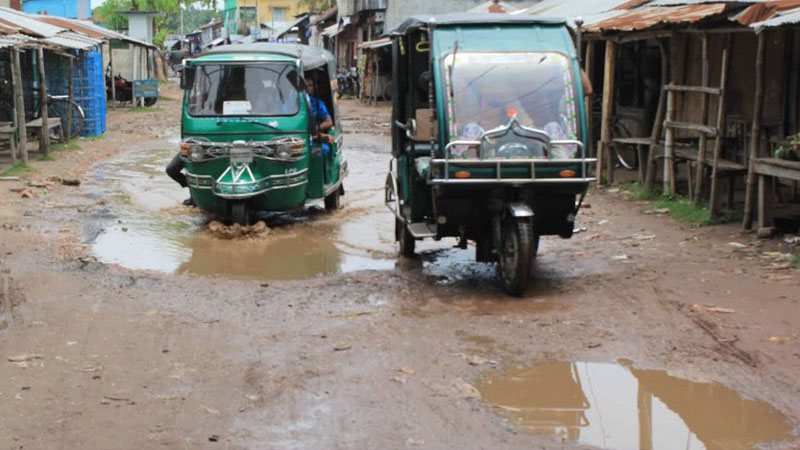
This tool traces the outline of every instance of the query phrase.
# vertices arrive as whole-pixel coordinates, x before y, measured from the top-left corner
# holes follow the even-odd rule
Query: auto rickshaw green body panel
[[[346,163],[342,154],[342,133],[334,98],[335,86],[331,85],[336,75],[334,59],[330,53],[317,48],[287,44],[224,45],[187,62],[184,71],[194,71],[186,83],[181,125],[183,161],[192,198],[197,207],[222,217],[233,218],[232,205],[245,204],[248,212],[279,212],[297,209],[316,199],[329,199],[342,193],[342,180],[346,173]],[[238,114],[235,108],[255,102],[266,94],[257,90],[244,93],[244,100],[225,101],[224,109],[231,103],[233,111],[215,110],[201,114],[192,111],[193,94],[204,98],[194,102],[201,105],[212,95],[219,95],[225,88],[225,75],[220,76],[216,83],[209,82],[210,92],[194,89],[190,83],[200,83],[197,78],[206,69],[212,73],[235,70],[244,71],[249,88],[275,88],[275,83],[282,83],[281,99],[291,105],[284,97],[289,93],[297,102],[296,108],[290,106],[285,114],[257,113]],[[311,70],[320,73],[317,92],[335,122],[329,133],[334,139],[326,156],[320,143],[312,143],[313,118],[303,87],[305,77]],[[258,79],[259,73],[248,73],[253,67],[268,73],[273,66],[278,71],[296,74],[293,87],[287,91],[287,79]],[[263,111],[276,109],[268,104]],[[238,163],[237,157],[245,159]]]

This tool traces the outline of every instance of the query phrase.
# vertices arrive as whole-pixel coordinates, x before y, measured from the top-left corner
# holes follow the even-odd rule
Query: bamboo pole
[[[18,149],[20,153],[20,158],[24,165],[28,163],[27,135],[25,106],[22,85],[21,67],[20,63],[19,50],[12,47],[13,56],[12,61],[12,69],[18,82],[13,85],[17,116],[17,129],[19,142]]]
[[[708,141],[708,137],[706,133],[701,133],[700,138],[698,159],[696,168],[694,188],[694,204],[699,205],[702,199],[703,181],[705,174],[705,160]],[[702,87],[708,87],[710,82],[709,51],[709,40],[708,36],[705,32],[702,36]],[[709,94],[703,92],[701,106],[701,124],[706,125],[708,121],[709,111]],[[718,135],[717,140],[720,140]],[[691,179],[691,172],[689,176]]]
[[[45,157],[49,156],[50,150],[50,141],[48,113],[48,105],[44,56],[44,52],[43,48],[37,48],[38,64],[39,83],[40,105],[41,128],[40,143],[40,150]]]
[[[762,31],[758,33],[758,43],[756,59],[755,99],[748,168],[743,225],[743,229],[748,230],[752,229],[753,216],[752,216],[754,203],[756,176],[754,169],[755,161],[758,156],[758,149],[761,137],[764,96],[764,64],[766,40],[766,31]]]
[[[717,216],[719,207],[717,199],[718,183],[718,169],[720,156],[722,148],[722,141],[725,115],[726,101],[727,82],[730,63],[730,56],[732,36],[729,34],[726,39],[726,45],[723,51],[720,85],[720,90],[717,115],[716,127],[718,132],[715,143],[713,156],[709,208],[712,217]]]
[[[606,42],[603,95],[602,108],[602,117],[601,140],[598,149],[598,156],[597,171],[599,183],[603,184],[603,171],[604,167],[607,163],[607,159],[606,155],[611,152],[610,140],[611,136],[612,113],[613,101],[615,66],[615,56],[616,52],[615,43],[610,40]],[[607,171],[612,172],[614,167],[610,167]],[[611,178],[607,176],[607,181],[610,182]]]
[[[74,99],[74,80],[73,76],[74,62],[74,58],[69,58],[68,89],[68,99],[69,101],[65,112],[67,116],[66,119],[66,130],[62,130],[62,132],[66,142],[67,142],[71,139],[72,119],[72,110],[71,106]]]
[[[663,126],[666,104],[667,92],[662,88],[660,92],[658,106],[651,135],[650,146],[650,150],[648,154],[648,164],[645,185],[650,191],[655,188],[656,157],[656,153],[660,146],[661,136],[663,132]],[[662,39],[658,41],[661,58],[661,81],[662,87],[669,83],[670,64],[668,48]]]

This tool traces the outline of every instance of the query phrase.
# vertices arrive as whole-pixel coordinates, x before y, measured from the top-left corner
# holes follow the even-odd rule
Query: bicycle
[[[75,101],[69,102],[69,95],[48,95],[48,116],[53,117],[59,117],[62,127],[63,138],[67,140],[72,139],[78,136],[82,130],[85,117],[83,109]],[[68,118],[72,118],[69,130],[67,128],[68,122]],[[55,139],[61,138],[54,135]]]

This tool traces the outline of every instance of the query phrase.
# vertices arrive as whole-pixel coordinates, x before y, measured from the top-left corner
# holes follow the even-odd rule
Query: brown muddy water
[[[371,202],[370,187],[359,186],[359,176],[346,180],[350,205],[332,214],[324,213],[321,207],[313,207],[305,213],[278,217],[268,221],[272,231],[266,236],[234,240],[218,239],[209,232],[207,224],[212,218],[195,209],[180,205],[189,194],[165,175],[164,168],[174,154],[174,150],[144,149],[127,153],[108,162],[98,165],[93,186],[101,190],[94,194],[110,200],[104,213],[87,225],[86,238],[92,245],[92,253],[101,263],[114,264],[133,269],[250,279],[303,279],[326,274],[344,273],[363,270],[392,270],[395,266],[391,221],[383,221],[383,208]]]
[[[574,441],[606,448],[675,449],[750,449],[761,443],[782,441],[791,437],[791,428],[784,416],[769,404],[744,397],[716,382],[699,382],[682,379],[660,370],[643,370],[634,368],[629,362],[620,361],[624,364],[581,362],[558,362],[486,373],[477,385],[483,399],[499,414],[523,431],[550,436],[559,440]]]

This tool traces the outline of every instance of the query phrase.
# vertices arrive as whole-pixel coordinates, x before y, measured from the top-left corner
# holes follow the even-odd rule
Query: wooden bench
[[[774,190],[772,195],[767,195],[767,184],[768,178],[778,178],[795,182],[800,182],[800,162],[783,160],[772,158],[755,158],[753,169],[758,177],[758,225],[759,229],[770,228],[773,226],[774,211],[773,204]],[[793,208],[788,208],[786,212],[790,214],[800,214],[800,207],[796,206]]]
[[[38,136],[40,144],[40,150],[42,150],[43,141],[41,136],[42,130],[42,119],[38,118],[26,123],[26,130],[37,136]],[[58,128],[58,135],[57,139],[60,143],[64,141],[64,131],[59,117],[48,117],[48,132],[51,132],[53,129]]]

